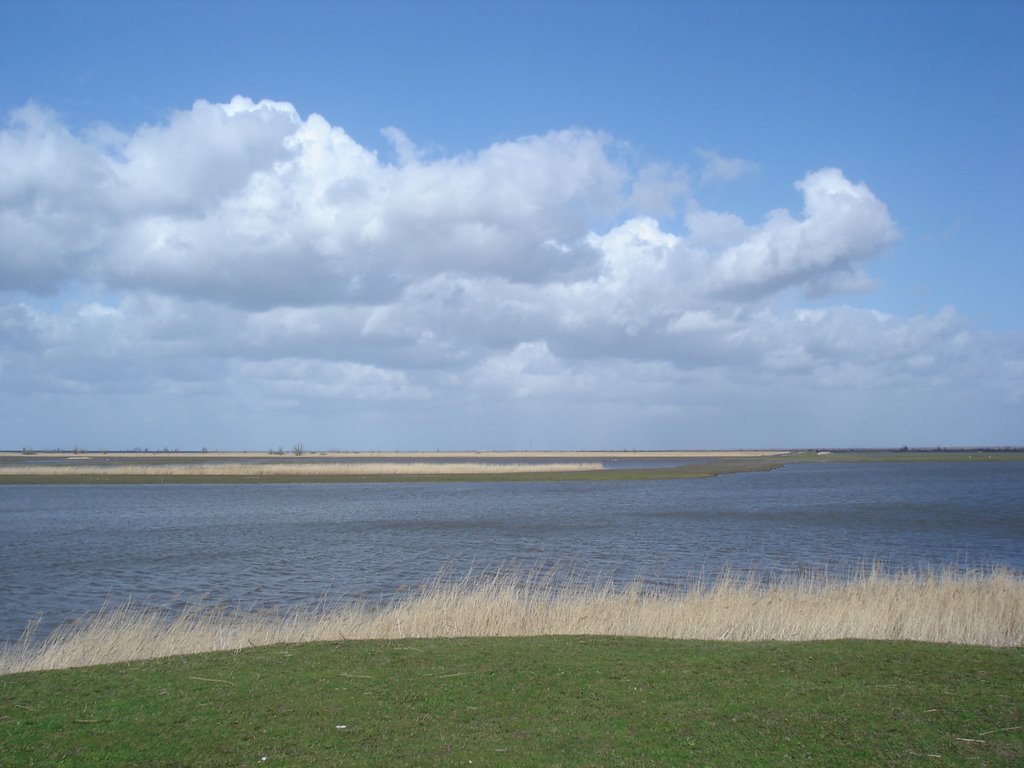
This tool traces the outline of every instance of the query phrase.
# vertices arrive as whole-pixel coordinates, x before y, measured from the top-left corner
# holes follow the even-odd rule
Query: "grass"
[[[772,640],[796,641],[852,638],[923,641],[1003,647],[1024,645],[1024,575],[1006,570],[887,573],[877,566],[853,578],[807,575],[767,585],[747,579],[721,577],[713,584],[695,584],[688,589],[654,590],[636,584],[621,590],[608,583],[508,573],[448,582],[442,577],[408,597],[380,605],[344,604],[274,614],[195,609],[172,615],[129,605],[102,613],[82,623],[61,628],[38,642],[28,633],[21,641],[0,647],[0,674],[74,667],[176,655],[293,643],[340,640],[567,635],[609,635],[680,639],[757,641]]]
[[[906,451],[894,450],[858,450],[825,452],[807,451],[793,452],[785,457],[786,463],[805,461],[822,461],[846,463],[855,462],[944,462],[999,461],[1024,461],[1024,450],[1019,449],[1009,450],[981,450],[910,450]]]
[[[1024,575],[1005,570],[887,573],[877,566],[851,578],[803,577],[766,584],[731,578],[670,592],[512,574],[450,582],[442,578],[407,599],[380,606],[348,605],[282,615],[251,615],[197,610],[174,617],[126,606],[40,641],[5,647],[0,658],[0,743],[0,766],[408,766],[429,765],[560,766],[738,765],[747,766],[1018,766],[1024,759]]]
[[[337,642],[289,645],[69,670],[0,676],[0,765],[171,766],[714,766],[1017,766],[1024,760],[1024,651],[902,642],[846,641],[753,644],[625,638],[554,637]]]

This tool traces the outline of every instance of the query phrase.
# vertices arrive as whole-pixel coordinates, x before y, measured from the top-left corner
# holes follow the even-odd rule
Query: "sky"
[[[1024,4],[1015,0],[803,2],[395,2],[75,2],[0,0],[0,448],[265,450],[302,444],[309,450],[662,449],[1023,445],[1024,427]]]

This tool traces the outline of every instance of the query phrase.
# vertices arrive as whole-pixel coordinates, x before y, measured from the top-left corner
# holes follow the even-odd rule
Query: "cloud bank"
[[[796,444],[890,439],[889,427],[929,437],[924,403],[969,401],[980,386],[1000,403],[1021,402],[1022,348],[982,337],[951,307],[934,316],[902,317],[850,305],[842,296],[872,290],[869,265],[899,234],[887,207],[867,186],[835,168],[818,168],[793,182],[804,202],[801,211],[769,210],[759,222],[702,207],[681,168],[632,165],[622,140],[581,128],[525,137],[459,155],[432,156],[395,127],[383,131],[393,150],[384,158],[317,114],[304,118],[288,103],[235,98],[225,105],[202,102],[126,134],[101,126],[76,134],[45,108],[30,104],[12,113],[0,136],[0,371],[9,446],[60,440],[119,445],[150,440],[261,448],[277,440],[301,439],[327,447],[623,447]],[[725,183],[753,166],[702,149],[701,183]],[[867,411],[880,421],[874,434],[858,419]]]

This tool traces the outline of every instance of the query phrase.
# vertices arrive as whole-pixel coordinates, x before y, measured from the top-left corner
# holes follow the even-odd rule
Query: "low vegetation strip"
[[[90,475],[111,476],[238,476],[319,476],[497,474],[549,472],[572,472],[603,469],[599,462],[549,463],[542,464],[520,463],[421,462],[334,462],[300,463],[278,462],[272,463],[204,462],[202,463],[86,465],[64,466],[32,465],[0,468],[0,475],[51,476],[81,477]]]
[[[849,638],[922,641],[998,647],[1024,646],[1024,575],[1003,569],[984,572],[940,572],[889,574],[877,567],[856,577],[843,579],[810,575],[769,585],[725,575],[715,582],[672,591],[647,589],[638,583],[621,590],[608,583],[510,574],[448,582],[442,577],[411,596],[381,605],[345,604],[274,614],[241,613],[198,608],[173,615],[130,605],[102,613],[83,623],[57,629],[49,638],[35,640],[28,631],[21,641],[0,647],[0,674],[93,665],[176,655],[294,643],[348,639],[387,639],[572,635],[605,635],[681,639],[752,641],[805,641]]]
[[[1024,760],[1024,650],[898,642],[842,641],[800,643],[739,643],[572,636],[560,637],[359,641],[289,645],[69,670],[0,676],[0,763],[6,766],[52,765],[213,766],[585,766],[719,765],[724,766],[1019,766]]]
[[[986,451],[788,451],[503,452],[356,454],[318,454],[315,459],[268,454],[196,453],[46,454],[43,460],[36,455],[0,454],[0,484],[240,483],[470,482],[491,481],[645,480],[703,478],[732,473],[773,470],[786,464],[806,462],[951,462],[1024,461],[1024,450]],[[639,458],[688,460],[680,465],[656,467],[606,466],[615,460]]]
[[[739,472],[765,471],[781,467],[782,463],[759,459],[751,460],[724,459],[670,467],[606,469],[598,462],[554,463],[401,463],[349,463],[337,462],[258,464],[213,462],[193,463],[160,463],[101,465],[0,465],[0,484],[122,484],[145,483],[318,483],[411,482],[558,481],[601,480],[645,480],[699,478]]]
[[[817,451],[793,451],[785,457],[787,463],[807,461],[848,463],[859,462],[889,463],[922,462],[1019,462],[1024,461],[1024,449],[1014,448],[995,450],[986,449],[966,450],[855,450]]]
[[[785,456],[792,454],[791,450],[525,450],[417,451],[307,451],[297,445],[290,453],[283,448],[276,451],[188,451],[172,450],[152,451],[146,450],[124,451],[76,451],[53,450],[36,451],[25,449],[19,452],[0,450],[0,461],[19,461],[45,459],[104,460],[111,459],[127,459],[133,461],[208,461],[269,459],[291,461],[310,458],[355,460],[378,459],[435,461],[441,459],[493,461],[498,460],[558,460],[563,461],[633,459],[748,458]]]

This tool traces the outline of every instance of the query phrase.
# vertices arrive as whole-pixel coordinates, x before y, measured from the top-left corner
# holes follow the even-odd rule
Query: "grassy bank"
[[[1024,650],[908,643],[853,641],[752,644],[593,637],[364,641],[290,645],[105,666],[0,677],[0,765],[218,766],[449,766],[717,765],[722,766],[1016,766],[1024,759]]]
[[[982,461],[1019,462],[1024,461],[1024,450],[1016,449],[1012,450],[853,450],[827,451],[794,451],[785,457],[786,463],[805,461],[850,462],[969,462]]]
[[[887,574],[877,568],[850,579],[809,575],[768,585],[724,576],[713,584],[666,591],[635,586],[618,590],[610,584],[502,574],[450,582],[440,579],[409,596],[381,605],[343,604],[281,614],[243,613],[196,609],[172,616],[128,605],[56,631],[48,639],[26,639],[0,648],[0,674],[43,669],[56,669],[176,655],[294,643],[337,640],[576,635],[610,635],[681,639],[758,641],[769,640],[799,641],[850,638],[921,641],[992,646],[1024,646],[1024,575],[1008,571]]]

